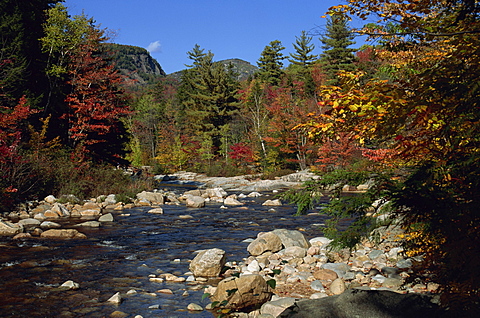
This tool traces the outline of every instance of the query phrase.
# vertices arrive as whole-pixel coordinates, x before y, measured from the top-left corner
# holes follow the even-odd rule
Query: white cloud
[[[151,53],[157,52],[161,52],[161,45],[159,41],[154,41],[156,42],[151,42],[147,47],[146,49]]]

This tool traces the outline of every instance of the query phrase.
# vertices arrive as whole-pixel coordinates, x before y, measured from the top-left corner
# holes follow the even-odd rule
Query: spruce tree
[[[291,62],[288,68],[294,74],[302,81],[304,82],[305,91],[308,96],[314,96],[316,92],[316,86],[312,76],[311,70],[311,66],[317,61],[318,56],[312,53],[316,46],[312,43],[311,45],[312,37],[307,36],[306,31],[302,31],[301,36],[296,38],[296,42],[292,44],[296,52],[297,53],[291,53],[289,61]]]
[[[221,143],[221,132],[223,127],[229,123],[237,109],[237,100],[235,96],[237,91],[238,85],[231,67],[226,67],[222,64],[213,61],[213,53],[210,52],[206,53],[197,44],[193,49],[187,53],[189,57],[193,62],[189,69],[185,70],[182,75],[182,81],[179,91],[179,98],[182,106],[183,114],[183,123],[185,130],[194,136],[200,137],[200,141],[206,144],[206,141],[211,140],[213,153],[217,154]]]
[[[328,84],[336,85],[339,81],[337,75],[340,70],[351,71],[355,69],[354,61],[355,61],[354,49],[348,48],[356,42],[353,41],[354,36],[349,27],[346,17],[339,15],[333,15],[328,18],[326,26],[327,33],[319,39],[323,44],[322,49],[324,50],[321,59],[325,70],[329,79]]]
[[[311,54],[315,48],[315,44],[311,44],[312,37],[307,36],[306,31],[302,31],[301,36],[296,38],[296,43],[292,44],[295,49],[296,53],[291,53],[290,56],[291,58],[289,60],[292,64],[300,66],[305,68],[309,66],[315,62],[317,58],[317,55]]]
[[[281,78],[284,73],[282,69],[283,67],[283,62],[282,62],[285,58],[281,52],[284,48],[279,40],[275,40],[265,47],[257,64],[259,68],[257,75],[260,80],[267,83],[276,86],[280,84]]]

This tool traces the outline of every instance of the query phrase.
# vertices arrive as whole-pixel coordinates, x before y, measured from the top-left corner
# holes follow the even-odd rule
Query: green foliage
[[[280,84],[281,78],[284,73],[282,69],[283,67],[283,62],[282,62],[285,58],[281,52],[284,48],[279,40],[273,40],[270,44],[266,46],[262,52],[258,62],[257,63],[259,69],[256,75],[261,81],[275,86]]]
[[[353,41],[354,36],[349,27],[347,18],[342,15],[332,15],[328,17],[326,27],[327,31],[325,35],[321,37],[323,52],[321,56],[321,60],[329,78],[328,84],[334,85],[340,83],[337,77],[337,73],[341,70],[350,71],[354,70],[355,66],[354,65],[355,57],[353,53],[355,49],[348,48],[356,42]]]
[[[206,53],[197,44],[192,51],[188,52],[189,57],[193,62],[190,69],[183,72],[181,85],[179,88],[179,97],[184,117],[182,117],[182,124],[188,134],[196,138],[200,138],[202,143],[210,138],[212,142],[210,152],[202,151],[203,154],[211,153],[216,156],[221,148],[222,144],[221,140],[224,136],[222,128],[230,122],[237,111],[237,101],[236,94],[239,83],[235,80],[236,76],[233,72],[232,68],[226,68],[222,65],[213,61],[213,54],[210,52]]]
[[[305,31],[302,32],[300,37],[296,37],[296,41],[293,45],[297,53],[291,53],[289,61],[295,65],[298,65],[304,68],[310,66],[317,59],[317,55],[311,54],[311,53],[315,48],[315,44],[310,44],[312,40],[312,37],[309,37]]]
[[[342,248],[346,247],[352,249],[365,237],[369,236],[373,229],[385,225],[385,221],[378,221],[378,215],[389,212],[388,206],[383,204],[389,200],[396,185],[391,173],[373,173],[366,171],[359,171],[347,169],[339,169],[323,174],[319,180],[309,181],[305,183],[303,188],[299,190],[290,190],[283,194],[282,199],[297,204],[297,214],[303,214],[319,205],[322,212],[331,217],[325,222],[326,226],[323,230],[326,237],[333,239],[332,246]],[[368,182],[370,186],[365,192],[349,194],[343,191],[346,186],[357,186]],[[349,220],[349,224],[346,230],[339,230],[339,224]],[[324,203],[328,197],[328,202]]]

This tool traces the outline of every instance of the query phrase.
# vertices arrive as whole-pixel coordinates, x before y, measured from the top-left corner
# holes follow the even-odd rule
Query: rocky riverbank
[[[381,243],[367,240],[356,250],[352,252],[348,250],[332,251],[329,247],[330,240],[324,237],[318,237],[307,240],[301,232],[281,229],[259,234],[249,245],[247,249],[252,256],[240,262],[224,262],[223,251],[216,249],[201,252],[192,262],[190,267],[195,277],[217,276],[225,265],[230,269],[221,276],[227,277],[220,281],[217,287],[210,286],[205,289],[214,304],[208,307],[215,311],[215,307],[234,311],[240,309],[248,312],[236,313],[235,317],[296,317],[300,300],[325,298],[331,296],[349,298],[348,302],[354,304],[361,298],[363,311],[358,317],[407,317],[412,314],[427,313],[432,314],[436,309],[434,296],[438,289],[438,285],[434,283],[425,284],[420,282],[405,284],[407,279],[412,273],[412,267],[415,263],[422,262],[420,258],[406,258],[396,236],[402,231],[393,225],[380,230],[383,236]],[[308,315],[304,309],[299,317],[349,317],[354,315],[332,314],[332,310],[341,310],[329,301],[321,301],[316,305],[314,311]],[[364,312],[368,306],[375,307],[377,312]],[[353,309],[343,304],[344,311],[352,313]],[[318,314],[319,307],[326,311],[324,315]],[[260,308],[253,311],[247,311],[256,307]]]
[[[214,313],[220,309],[238,313],[232,314],[241,317],[295,317],[295,310],[301,309],[303,315],[307,312],[305,301],[330,301],[329,306],[337,310],[339,306],[331,303],[341,298],[353,304],[367,294],[379,304],[413,303],[399,297],[435,294],[438,287],[435,283],[424,284],[420,282],[405,284],[406,280],[412,273],[412,266],[422,260],[405,257],[397,239],[401,230],[393,226],[381,230],[380,240],[367,240],[354,252],[344,250],[332,252],[329,248],[329,240],[323,237],[306,238],[301,231],[279,229],[269,232],[258,233],[258,237],[249,239],[247,250],[251,256],[240,261],[226,259],[225,252],[218,248],[200,251],[190,262],[190,271],[182,274],[161,272],[149,275],[148,279],[153,283],[189,284],[191,290],[204,290],[211,297],[212,303],[206,307]],[[200,188],[179,193],[163,190],[139,193],[133,203],[117,202],[116,195],[106,195],[82,203],[72,197],[59,199],[49,196],[40,202],[27,205],[22,210],[9,213],[0,221],[0,232],[17,240],[28,239],[85,239],[86,235],[76,229],[88,227],[99,227],[115,221],[116,217],[128,215],[124,210],[134,207],[147,207],[146,212],[153,214],[163,214],[167,205],[182,205],[199,208],[210,202],[220,203],[223,209],[247,207],[250,198],[262,196],[260,191],[275,191],[300,185],[305,178],[312,177],[302,173],[275,180],[250,180],[244,177],[228,178],[211,178],[185,173],[174,176],[160,176],[165,181],[185,185],[193,183]],[[422,305],[415,312],[434,310],[429,298],[415,298],[414,303]],[[133,289],[126,293],[117,293],[107,300],[112,303],[122,303],[122,297],[129,297],[137,291]],[[79,288],[79,283],[67,281],[59,288],[68,290]],[[283,203],[278,200],[264,200],[263,204],[270,206],[272,210]],[[317,306],[327,307],[326,303],[313,306],[315,314],[311,317],[336,317],[330,313],[319,316]],[[195,312],[205,310],[198,303],[192,303],[185,309]],[[172,289],[161,289],[156,292],[167,294],[172,293]],[[410,309],[401,309],[409,313],[415,306],[409,305]],[[385,307],[397,312],[400,307]],[[383,313],[379,317],[390,317]],[[187,214],[179,218],[189,218]]]

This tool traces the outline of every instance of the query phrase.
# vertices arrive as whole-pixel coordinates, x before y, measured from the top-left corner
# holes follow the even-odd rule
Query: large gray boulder
[[[279,237],[284,247],[287,248],[292,246],[296,246],[301,247],[307,249],[311,246],[309,242],[305,238],[303,234],[299,231],[295,230],[279,229],[277,229],[272,232],[275,234]]]
[[[215,292],[211,297],[212,302],[218,301],[219,303],[226,302],[226,304],[221,307],[232,308],[238,310],[259,307],[270,299],[272,294],[268,285],[263,277],[257,274],[250,274],[246,275],[243,275],[239,277],[230,277],[220,281]]]
[[[144,192],[139,193],[136,195],[139,200],[145,200],[151,203],[152,204],[164,204],[165,202],[165,197],[163,193],[142,191]]]
[[[274,252],[280,251],[282,247],[282,243],[279,237],[275,233],[271,232],[264,233],[259,233],[257,238],[248,245],[247,250],[251,255],[256,256],[260,255],[267,251]]]
[[[390,291],[368,290],[350,289],[339,295],[309,300],[301,300],[281,313],[278,317],[289,318],[336,318],[357,317],[382,318],[441,317],[438,306],[433,303],[431,297],[423,294],[400,294]]]
[[[197,255],[192,261],[189,266],[190,271],[197,277],[217,277],[220,273],[226,262],[226,258],[225,251],[217,248],[200,251]]]
[[[188,195],[186,199],[186,205],[187,207],[198,208],[205,207],[205,200],[203,197],[199,196],[194,196]]]

